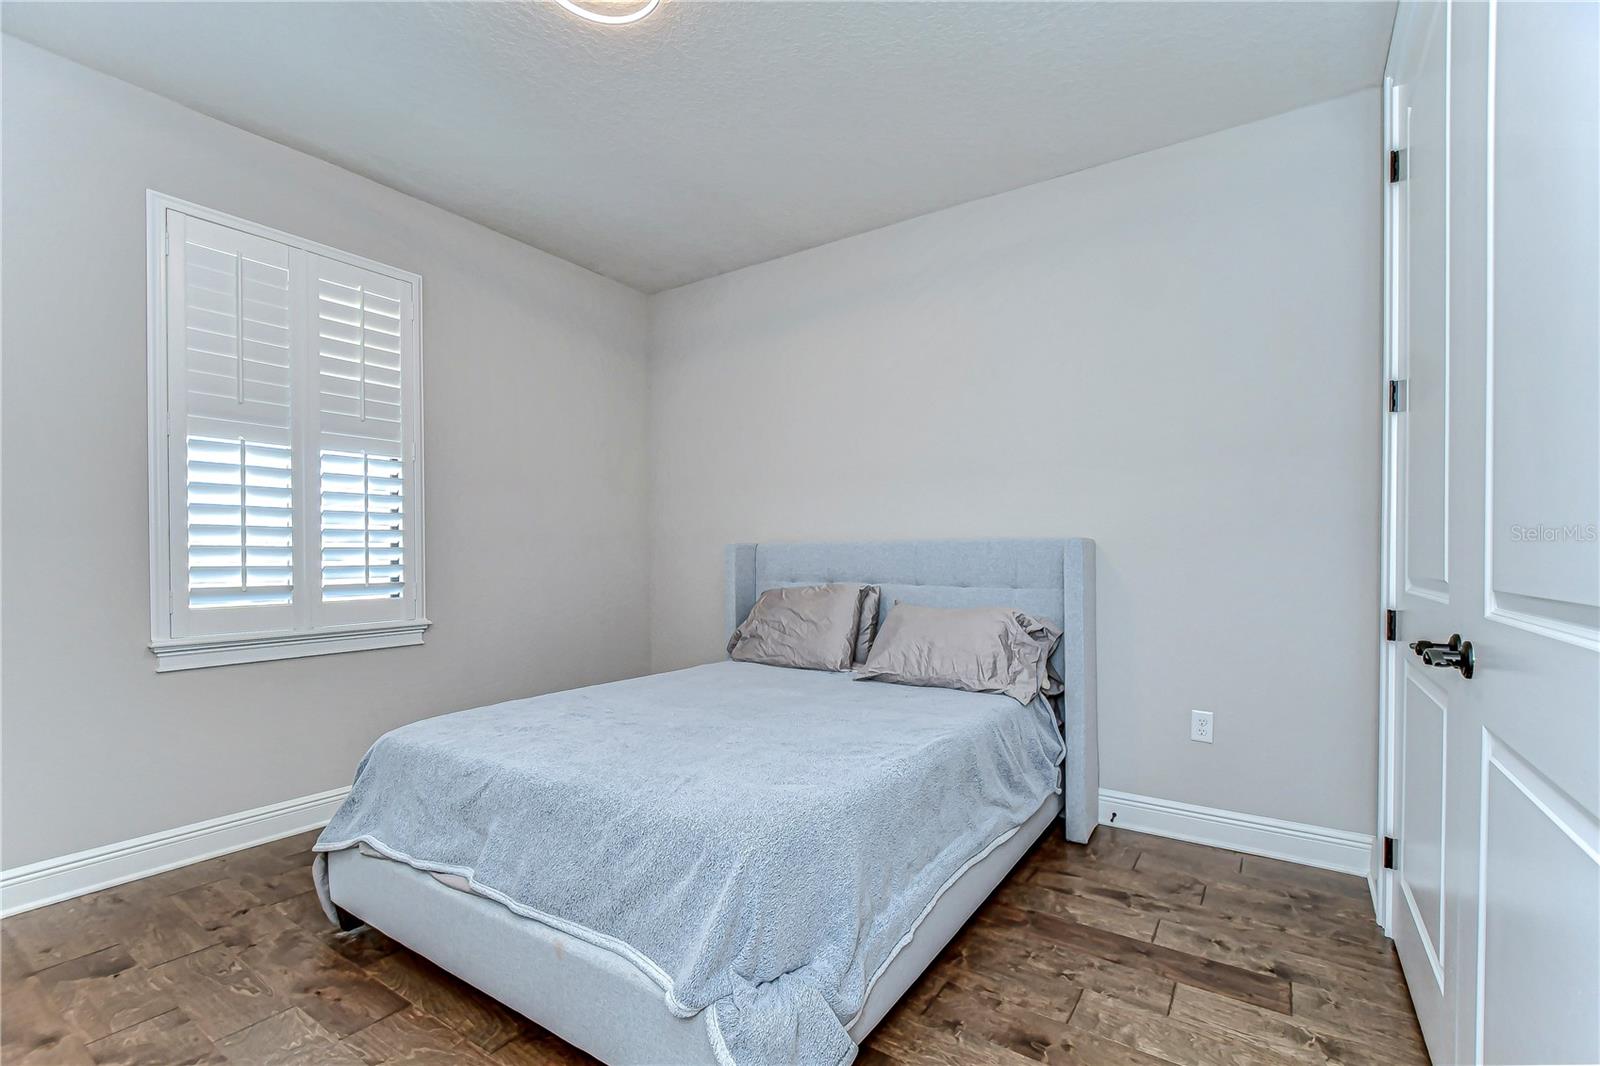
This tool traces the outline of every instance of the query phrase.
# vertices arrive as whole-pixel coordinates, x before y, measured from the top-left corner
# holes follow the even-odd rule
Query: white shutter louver
[[[182,344],[188,606],[198,609],[290,604],[293,596],[293,479],[291,459],[291,397],[289,249],[284,245],[194,218],[177,228],[182,240],[182,284],[176,341]]]
[[[292,473],[290,449],[237,438],[219,439],[192,435],[187,438],[188,586],[190,607],[198,608],[292,603],[293,587]]]
[[[321,594],[324,602],[401,598],[404,594],[406,575],[405,471],[403,437],[402,353],[408,288],[395,279],[315,256],[312,261],[318,355],[321,571]]]

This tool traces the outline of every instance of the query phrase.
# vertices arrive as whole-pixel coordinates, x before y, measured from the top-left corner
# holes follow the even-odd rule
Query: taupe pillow
[[[1040,695],[1058,691],[1049,674],[1049,657],[1061,635],[1059,629],[1013,609],[996,607],[951,609],[896,603],[891,609],[872,646],[867,662],[855,671],[856,678],[888,681],[903,684],[1005,694],[1026,705]]]
[[[781,666],[840,671],[848,669],[852,663],[863,596],[863,587],[854,583],[774,588],[761,594],[746,620],[736,630],[729,641],[728,654],[733,660]]]
[[[877,633],[880,598],[880,590],[877,585],[862,586],[862,597],[860,615],[852,661],[853,666],[861,666],[866,662]]]

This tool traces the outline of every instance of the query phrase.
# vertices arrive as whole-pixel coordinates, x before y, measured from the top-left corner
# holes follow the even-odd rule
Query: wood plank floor
[[[1068,845],[1053,835],[1027,857],[866,1043],[859,1060],[867,1066],[1016,1066],[1031,1061],[1057,1064],[1247,1066],[1265,1063],[1401,1064],[1427,1061],[1392,947],[1374,925],[1366,885],[1360,879],[1102,827],[1088,846]],[[372,1066],[383,1063],[524,1066],[595,1061],[372,930],[342,935],[327,925],[309,888],[309,833],[0,921],[0,1063],[130,1063]]]

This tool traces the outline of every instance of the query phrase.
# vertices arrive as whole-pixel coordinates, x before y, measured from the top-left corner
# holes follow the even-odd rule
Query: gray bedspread
[[[380,738],[361,761],[351,793],[315,845],[320,853],[364,844],[420,869],[462,875],[479,892],[522,914],[619,953],[659,984],[671,1011],[684,1018],[708,1009],[712,1042],[724,1064],[849,1063],[857,1051],[847,1032],[875,980],[950,881],[1018,828],[1058,786],[1062,746],[1051,713],[1042,703],[1024,707],[1008,697],[850,680],[849,675],[725,662],[449,714],[402,727]],[[317,884],[327,908],[325,859],[318,855]]]

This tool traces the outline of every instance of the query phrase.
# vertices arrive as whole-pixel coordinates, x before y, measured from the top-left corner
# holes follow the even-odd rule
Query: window
[[[152,648],[160,671],[421,643],[424,630],[420,400],[419,277],[151,192],[149,196]]]

